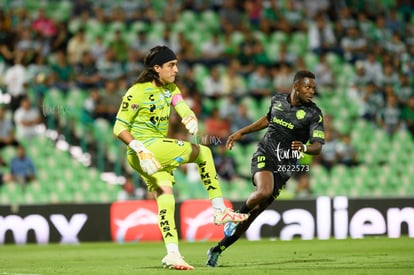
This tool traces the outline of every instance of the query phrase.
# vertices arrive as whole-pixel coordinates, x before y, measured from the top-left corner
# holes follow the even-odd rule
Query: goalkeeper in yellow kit
[[[198,122],[196,117],[184,100],[179,89],[174,83],[178,71],[176,54],[165,46],[156,46],[150,50],[144,59],[144,69],[136,81],[128,90],[124,96],[117,115],[113,131],[118,138],[128,145],[128,162],[142,177],[145,181],[149,191],[154,193],[158,207],[158,217],[159,225],[166,246],[167,254],[162,260],[163,267],[181,270],[190,270],[195,269],[183,260],[178,247],[178,236],[174,219],[175,201],[172,188],[174,183],[173,170],[182,164],[196,162],[203,184],[207,191],[214,210],[214,223],[219,224],[230,222],[240,222],[248,218],[248,214],[239,214],[225,207],[221,189],[217,177],[211,151],[208,147],[174,139],[167,138],[169,120],[171,107],[174,107],[190,134],[197,135]]]

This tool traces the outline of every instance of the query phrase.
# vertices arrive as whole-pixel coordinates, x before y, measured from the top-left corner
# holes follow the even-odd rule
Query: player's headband
[[[150,67],[152,67],[156,65],[162,66],[164,63],[177,59],[177,58],[174,52],[168,48],[166,46],[164,49],[159,52],[154,56],[150,62]]]

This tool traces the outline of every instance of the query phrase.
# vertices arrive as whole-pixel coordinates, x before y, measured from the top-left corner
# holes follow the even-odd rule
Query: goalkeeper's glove
[[[195,115],[189,115],[182,119],[182,123],[183,123],[190,134],[195,135],[197,134],[198,130],[198,121]]]
[[[145,148],[145,147],[140,141],[136,140],[132,140],[129,144],[129,147],[134,150],[137,154],[140,162],[141,169],[146,173],[149,175],[151,175],[157,172],[161,167],[160,163],[157,160],[152,152]]]

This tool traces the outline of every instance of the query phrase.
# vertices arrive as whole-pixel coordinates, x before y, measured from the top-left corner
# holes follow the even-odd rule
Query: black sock
[[[239,212],[241,213],[245,213],[245,214],[249,213],[252,209],[253,208],[248,207],[246,203],[248,201],[244,201],[240,208]]]
[[[221,253],[223,251],[220,247],[220,245],[215,245],[217,246],[213,247],[212,251],[215,252],[220,252]]]

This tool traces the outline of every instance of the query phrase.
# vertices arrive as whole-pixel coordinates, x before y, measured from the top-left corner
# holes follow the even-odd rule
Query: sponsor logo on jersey
[[[298,110],[296,113],[296,118],[299,120],[303,119],[306,115],[306,112],[305,111],[301,109],[302,110]]]
[[[280,101],[276,101],[274,107],[273,108],[280,111],[283,111],[282,104]]]
[[[180,140],[178,140],[176,141],[178,146],[184,146],[184,142]]]
[[[312,136],[313,137],[318,138],[325,139],[325,135],[324,131],[316,130],[314,130]]]
[[[165,116],[161,117],[157,116],[153,116],[151,117],[150,118],[150,122],[153,124],[157,124],[155,123],[162,121],[160,122],[168,120],[169,116]]]
[[[286,121],[281,118],[274,117],[273,120],[273,122],[277,124],[287,128],[291,130],[295,129],[294,128],[294,124],[291,123]]]
[[[131,106],[131,110],[135,111],[138,110],[139,106],[138,104],[134,103],[132,103]]]
[[[266,163],[265,164],[266,157],[264,156],[258,156],[257,159],[257,168],[259,169],[265,167]]]
[[[164,93],[164,97],[166,98],[170,98],[171,96],[171,92],[168,90],[167,89]]]

